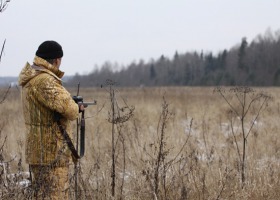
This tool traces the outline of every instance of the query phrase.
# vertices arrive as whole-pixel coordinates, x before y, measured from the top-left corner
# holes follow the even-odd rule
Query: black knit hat
[[[40,57],[44,59],[52,59],[61,58],[63,55],[63,51],[61,45],[54,41],[45,41],[39,46],[37,51],[36,52],[36,56]]]

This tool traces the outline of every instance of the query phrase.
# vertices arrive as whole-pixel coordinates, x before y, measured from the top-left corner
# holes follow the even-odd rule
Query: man
[[[61,79],[64,74],[59,68],[61,63],[63,52],[61,45],[54,41],[45,41],[39,46],[32,66],[28,62],[19,74],[19,85],[22,86],[22,98],[23,110],[27,133],[26,144],[26,160],[30,167],[32,174],[32,183],[35,193],[37,199],[68,199],[68,178],[69,164],[71,160],[71,152],[59,129],[56,119],[59,115],[60,122],[67,133],[70,133],[70,120],[76,119],[79,114],[79,110],[85,109],[74,102],[70,94],[61,84]]]

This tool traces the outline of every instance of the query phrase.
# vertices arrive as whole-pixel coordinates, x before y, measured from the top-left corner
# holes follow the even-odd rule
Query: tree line
[[[80,82],[83,86],[98,87],[106,83],[106,80],[114,81],[119,86],[199,86],[215,86],[219,85],[232,86],[242,85],[253,86],[280,86],[280,30],[273,33],[269,28],[263,35],[259,35],[249,44],[246,37],[242,38],[240,43],[234,46],[230,49],[221,51],[215,55],[211,52],[189,52],[182,54],[175,52],[173,58],[170,59],[162,55],[156,60],[153,59],[146,63],[142,59],[138,63],[133,62],[120,70],[113,70],[118,68],[118,64],[113,64],[109,62],[104,63],[100,69],[96,69],[87,75],[81,75],[77,74],[67,81],[67,86],[73,86]]]

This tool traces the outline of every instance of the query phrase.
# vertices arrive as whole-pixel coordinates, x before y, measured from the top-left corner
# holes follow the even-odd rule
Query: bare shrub
[[[237,153],[239,161],[241,178],[243,188],[245,181],[246,156],[248,140],[248,136],[249,136],[262,111],[268,106],[268,102],[273,98],[267,94],[262,92],[258,92],[253,89],[249,87],[238,87],[230,88],[227,92],[227,90],[219,87],[214,90],[218,92],[228,105],[230,109],[229,108],[228,114],[228,118],[230,122],[231,132],[233,138]],[[234,126],[239,126],[241,127],[241,138],[242,142],[240,145],[238,135]],[[236,120],[238,125],[235,124]]]
[[[0,3],[0,13],[4,11],[7,7],[9,2],[11,1],[9,0],[1,0]]]
[[[114,88],[114,83],[108,79],[107,83],[109,90],[110,97],[111,109],[108,113],[108,122],[111,123],[112,128],[111,126],[112,148],[112,160],[111,179],[112,177],[111,186],[111,194],[113,198],[115,196],[116,178],[116,165],[118,156],[117,151],[119,141],[121,146],[123,159],[122,172],[122,177],[120,185],[120,198],[122,198],[124,183],[124,178],[126,171],[126,157],[125,150],[126,152],[125,143],[125,137],[123,131],[124,125],[133,115],[134,107],[132,106],[128,106],[126,102],[122,98],[124,105],[125,106],[120,106],[116,96],[116,91]]]
[[[17,171],[16,173],[12,173],[10,169],[10,165],[14,162],[16,162],[16,157],[11,158],[7,159],[5,155],[5,150],[7,141],[7,137],[6,135],[2,141],[2,127],[0,127],[0,160],[0,189],[1,193],[0,194],[0,198],[4,200],[7,199],[26,199],[31,196],[31,191],[29,188],[30,183],[29,178],[29,173],[24,172],[23,170],[22,163],[22,159],[19,159],[17,165]]]

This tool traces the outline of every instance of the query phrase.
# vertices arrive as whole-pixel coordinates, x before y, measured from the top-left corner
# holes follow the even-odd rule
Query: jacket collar
[[[50,74],[55,76],[58,80],[61,80],[62,76],[63,78],[64,72],[60,71],[59,69],[55,67],[51,64],[45,60],[37,56],[36,55],[33,62],[35,66],[32,68],[36,67],[37,68],[36,70],[44,71]]]

